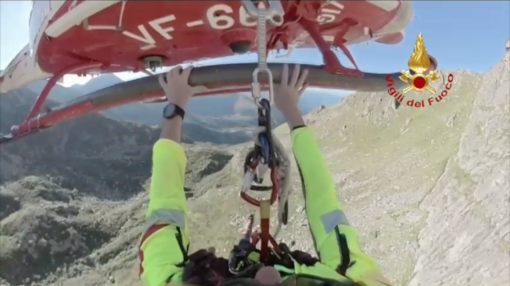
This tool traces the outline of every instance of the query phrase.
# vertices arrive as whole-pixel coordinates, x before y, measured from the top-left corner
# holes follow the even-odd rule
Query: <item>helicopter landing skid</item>
[[[58,123],[78,117],[88,113],[100,111],[129,103],[149,101],[154,102],[161,102],[163,93],[159,85],[158,74],[114,85],[79,97],[71,101],[52,108],[44,112],[40,112],[51,90],[61,76],[57,74],[48,81],[45,88],[38,97],[27,117],[21,124],[11,128],[11,134],[6,135],[0,140],[0,144],[10,143],[27,135],[33,134],[40,130],[47,129]],[[207,87],[206,91],[195,96],[208,96],[226,93],[247,92],[251,90],[252,73],[257,63],[242,63],[224,65],[202,66],[194,68],[191,73],[189,83],[194,86],[202,85]],[[387,91],[386,77],[399,78],[400,72],[385,74],[363,73],[363,77],[357,77],[341,74],[332,74],[325,70],[324,66],[312,65],[301,65],[301,69],[309,69],[308,86],[313,87],[368,92]],[[268,66],[274,76],[272,80],[276,83],[280,82],[280,76],[284,63],[269,63]],[[406,84],[399,80],[395,80],[394,89],[404,88]],[[267,86],[267,77],[261,73],[261,88]],[[67,70],[79,69],[75,66]],[[62,71],[61,75],[69,73]],[[90,65],[81,68],[87,68]]]

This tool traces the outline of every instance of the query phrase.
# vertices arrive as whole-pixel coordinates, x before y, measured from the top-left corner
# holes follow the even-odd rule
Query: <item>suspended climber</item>
[[[188,253],[191,238],[188,233],[187,210],[184,186],[187,159],[181,144],[181,131],[186,108],[192,96],[204,87],[193,87],[188,84],[188,78],[191,71],[190,67],[183,69],[179,67],[173,69],[160,78],[160,83],[169,102],[163,113],[164,121],[160,138],[153,147],[153,165],[149,204],[146,216],[147,226],[139,247],[140,277],[145,286],[159,286],[181,284],[209,286],[288,285],[306,286],[310,285],[361,286],[387,286],[391,283],[380,274],[379,267],[371,257],[362,252],[357,233],[349,224],[340,204],[336,198],[336,188],[312,133],[306,126],[298,108],[298,102],[306,86],[307,69],[300,72],[300,66],[295,66],[289,76],[289,68],[286,64],[282,71],[280,84],[274,87],[274,104],[284,115],[291,131],[293,152],[300,173],[308,221],[318,259],[302,251],[291,251],[283,242],[265,250],[267,258],[262,259],[262,252],[249,242],[249,236],[261,235],[250,233],[251,223],[247,229],[247,234],[232,251],[229,259],[216,257],[213,250],[200,250],[192,254]]]

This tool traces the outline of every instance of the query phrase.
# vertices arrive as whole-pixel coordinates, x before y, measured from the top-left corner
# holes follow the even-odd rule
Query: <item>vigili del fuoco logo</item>
[[[409,70],[401,71],[400,80],[410,85],[400,92],[394,88],[394,82],[391,75],[386,78],[388,89],[388,94],[401,103],[403,103],[405,98],[405,94],[412,90],[414,90],[420,93],[426,91],[435,96],[425,99],[411,99],[406,101],[406,105],[409,106],[419,108],[430,106],[435,102],[439,102],[447,96],[452,87],[454,76],[449,74],[443,91],[439,94],[429,84],[439,80],[438,71],[436,70],[430,71],[431,63],[424,42],[422,34],[420,33],[415,44],[414,51],[409,60],[408,63]]]

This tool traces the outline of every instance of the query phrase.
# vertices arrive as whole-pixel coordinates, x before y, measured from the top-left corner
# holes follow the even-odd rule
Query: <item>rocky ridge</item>
[[[338,195],[352,224],[359,232],[366,251],[376,258],[395,285],[445,285],[452,286],[505,285],[509,283],[510,226],[509,217],[510,160],[509,55],[508,51],[501,62],[484,74],[476,74],[466,71],[451,71],[456,79],[452,91],[441,102],[422,108],[403,106],[395,111],[392,98],[386,94],[356,93],[335,106],[322,109],[307,117],[308,124],[316,135],[338,187]],[[87,185],[73,190],[73,185],[63,186],[60,182],[44,177],[27,177],[17,182],[5,185],[1,189],[0,285],[138,285],[135,247],[143,227],[143,220],[147,199],[147,193],[133,191],[128,199],[98,199]],[[236,145],[224,150],[208,147],[185,145],[189,157],[188,180],[197,195],[188,201],[193,250],[214,245],[225,255],[236,240],[245,215],[256,210],[241,203],[237,195],[241,179],[240,166],[248,145]],[[281,239],[295,244],[296,248],[312,251],[303,205],[297,171],[293,170],[293,188],[290,223],[283,231]],[[282,126],[275,131],[289,149],[290,143],[286,127]],[[220,154],[222,165],[211,155],[210,164],[203,163],[203,154]],[[428,98],[422,94],[410,94],[409,98]],[[203,174],[198,174],[196,164],[202,164]],[[433,86],[440,91],[442,81]],[[147,178],[149,166],[143,166]],[[442,78],[448,75],[448,71],[443,71]]]

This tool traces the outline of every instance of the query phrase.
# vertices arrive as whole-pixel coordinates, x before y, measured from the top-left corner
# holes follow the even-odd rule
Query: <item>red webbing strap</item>
[[[259,209],[260,211],[260,229],[261,227],[260,238],[261,245],[260,252],[260,261],[265,264],[268,262],[269,254],[269,245],[270,235],[269,231],[270,225],[270,214],[271,200],[261,200]]]

